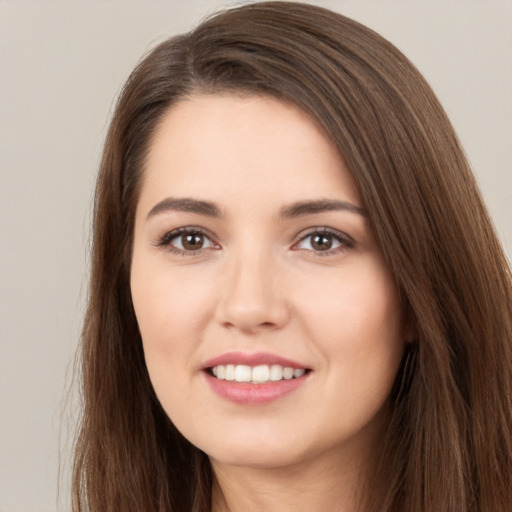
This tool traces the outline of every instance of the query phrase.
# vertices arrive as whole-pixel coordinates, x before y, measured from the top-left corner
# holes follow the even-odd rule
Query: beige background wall
[[[17,512],[66,510],[68,457],[66,438],[73,416],[72,407],[66,407],[64,391],[72,369],[70,365],[77,342],[86,291],[87,246],[92,188],[112,101],[131,68],[148,48],[168,35],[188,29],[204,15],[230,3],[217,1],[67,0],[0,0],[0,327],[0,512]],[[316,2],[354,17],[388,37],[417,64],[438,93],[460,135],[478,177],[500,235],[510,255],[512,246],[512,1],[450,0],[441,2],[413,0],[326,0]],[[61,506],[57,507],[59,450],[60,446],[62,471]]]

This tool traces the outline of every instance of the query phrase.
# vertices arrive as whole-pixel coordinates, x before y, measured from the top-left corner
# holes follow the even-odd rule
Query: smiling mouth
[[[226,365],[219,365],[211,367],[206,370],[208,374],[219,380],[253,384],[260,384],[270,382],[276,382],[284,380],[289,380],[296,379],[301,377],[311,370],[304,368],[294,368],[277,364],[269,365],[259,365],[255,366],[228,364]]]

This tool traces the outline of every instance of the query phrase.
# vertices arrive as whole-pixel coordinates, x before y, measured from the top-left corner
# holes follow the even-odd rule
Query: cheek
[[[349,273],[344,273],[343,277],[338,278],[330,276],[322,282],[318,282],[314,287],[309,286],[302,295],[302,309],[309,311],[310,324],[315,326],[318,331],[326,335],[342,332],[351,338],[357,338],[366,333],[379,332],[382,338],[399,336],[402,329],[402,314],[397,294],[390,277],[374,273],[359,276]]]
[[[392,279],[383,266],[378,264],[364,265],[364,272],[359,272],[354,268],[344,272],[338,276],[331,276],[319,282],[313,287],[309,286],[308,293],[302,293],[301,309],[305,313],[301,315],[304,320],[303,329],[307,331],[310,338],[315,340],[319,350],[331,364],[343,366],[343,374],[349,376],[348,382],[359,382],[360,371],[365,375],[381,375],[387,380],[393,379],[401,359],[404,346],[403,321],[398,295]]]
[[[158,261],[153,255],[147,256],[141,248],[140,252],[135,251],[132,262],[131,277],[131,291],[134,308],[141,335],[146,363],[150,377],[158,397],[167,411],[181,408],[179,404],[185,397],[186,384],[197,369],[197,350],[203,338],[204,329],[212,310],[212,279],[208,279],[199,272],[193,272],[184,267],[174,269],[162,258]],[[173,390],[180,390],[177,395]]]
[[[131,284],[132,298],[137,318],[143,339],[151,343],[160,340],[167,345],[174,345],[170,341],[180,341],[187,332],[194,331],[201,322],[201,312],[207,310],[210,299],[208,288],[202,283],[198,275],[185,269],[175,273],[163,263],[158,263],[153,260],[145,263],[143,256],[133,260],[131,275]]]
[[[145,360],[149,375],[157,397],[168,414],[172,411],[180,411],[186,407],[181,401],[186,400],[186,390],[192,364],[190,354],[195,345],[191,335],[193,330],[194,314],[193,302],[188,293],[183,294],[181,284],[174,281],[152,260],[148,266],[142,256],[134,254],[131,275],[131,291],[134,308],[142,339]],[[190,287],[183,288],[190,292]]]

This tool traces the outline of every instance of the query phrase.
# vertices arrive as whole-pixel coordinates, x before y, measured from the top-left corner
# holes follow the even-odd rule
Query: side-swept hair
[[[121,94],[106,140],[96,191],[89,302],[83,329],[81,352],[83,416],[74,459],[73,511],[114,512],[124,511],[209,512],[212,476],[207,456],[191,445],[178,433],[156,399],[149,379],[130,295],[129,276],[135,209],[148,146],[162,116],[176,102],[195,93],[211,94],[228,92],[267,95],[295,104],[309,114],[335,143],[358,187],[380,248],[395,279],[406,310],[417,334],[411,358],[397,377],[389,426],[368,487],[366,509],[381,512],[504,512],[512,510],[512,277],[457,136],[438,101],[418,71],[394,46],[364,26],[325,9],[292,2],[263,2],[232,9],[209,18],[190,33],[169,39],[151,51],[131,74]]]

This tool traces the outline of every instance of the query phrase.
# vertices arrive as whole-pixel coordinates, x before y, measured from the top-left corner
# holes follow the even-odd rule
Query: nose
[[[254,333],[282,328],[289,319],[290,313],[282,280],[280,279],[278,266],[271,258],[260,255],[246,255],[237,256],[230,261],[226,261],[225,279],[221,281],[220,299],[218,303],[216,314],[217,320],[222,326],[229,328],[235,328],[246,333]]]

